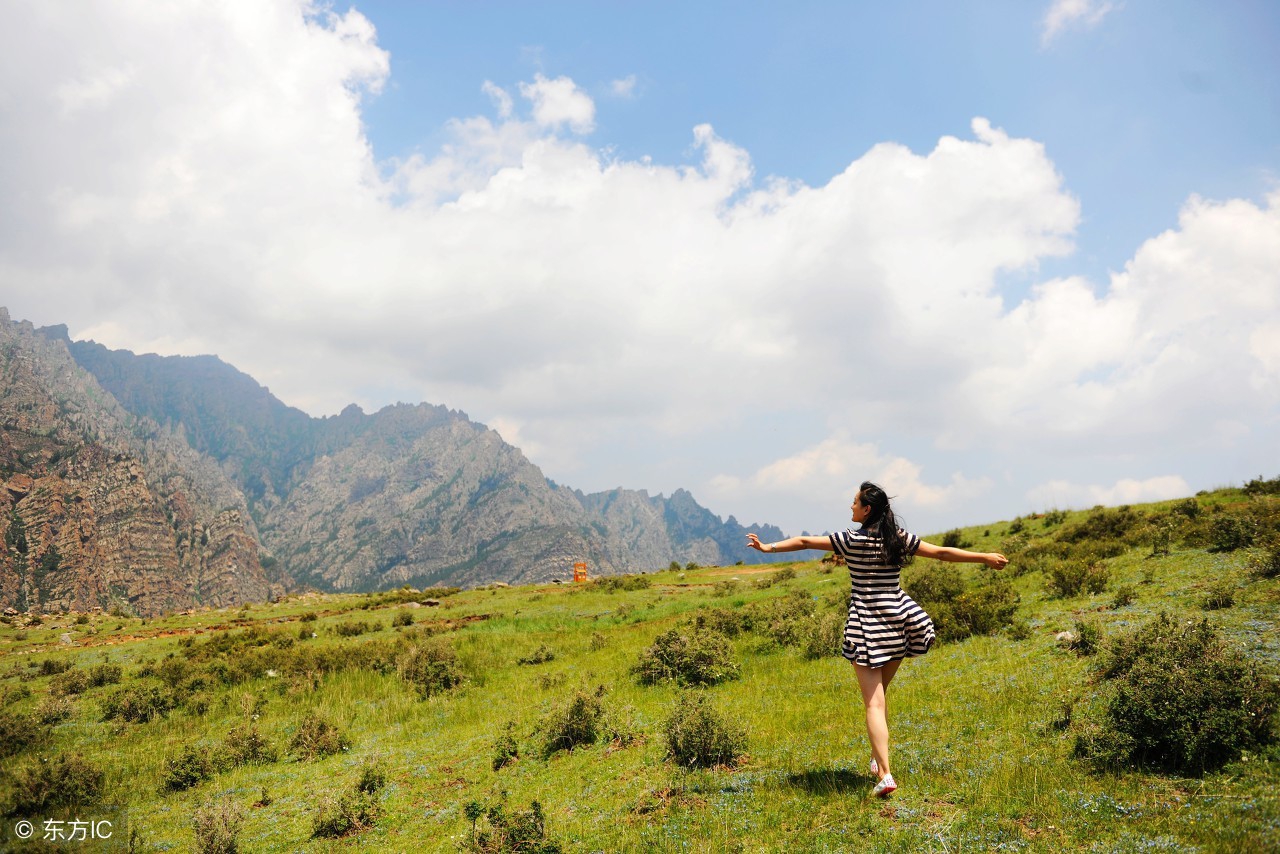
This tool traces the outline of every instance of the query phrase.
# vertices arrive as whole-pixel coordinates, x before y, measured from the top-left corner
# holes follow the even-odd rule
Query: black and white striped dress
[[[890,566],[881,558],[881,539],[872,529],[860,528],[830,535],[833,551],[844,559],[850,571],[852,592],[841,653],[851,662],[874,668],[892,661],[925,654],[935,639],[934,625],[926,612],[900,588],[900,566]],[[920,544],[919,537],[901,530],[906,542],[906,555],[913,555]]]

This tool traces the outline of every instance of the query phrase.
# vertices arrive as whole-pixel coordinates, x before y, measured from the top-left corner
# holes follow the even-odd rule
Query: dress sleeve
[[[912,556],[915,554],[920,544],[921,540],[917,535],[908,532],[900,528],[899,531],[904,540],[907,555]]]
[[[850,553],[850,531],[844,531],[831,534],[829,536],[833,552],[843,558],[847,558]]]

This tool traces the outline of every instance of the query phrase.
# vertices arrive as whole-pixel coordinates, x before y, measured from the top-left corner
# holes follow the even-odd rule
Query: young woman
[[[852,590],[842,649],[843,656],[854,665],[865,708],[867,730],[872,753],[871,770],[877,781],[872,795],[886,796],[897,788],[891,773],[886,708],[886,692],[904,657],[926,654],[935,637],[932,620],[900,587],[900,569],[914,555],[943,561],[980,563],[999,570],[1009,562],[1001,553],[981,553],[932,545],[899,528],[885,490],[871,482],[863,482],[852,507],[852,521],[861,527],[830,535],[793,537],[774,543],[762,543],[754,532],[747,534],[749,546],[766,553],[819,549],[835,552],[843,558],[851,574]]]

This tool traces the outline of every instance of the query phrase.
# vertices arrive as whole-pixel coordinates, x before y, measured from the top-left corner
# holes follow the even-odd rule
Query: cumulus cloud
[[[579,88],[573,80],[565,76],[549,79],[538,73],[533,83],[520,83],[520,93],[533,104],[533,118],[541,127],[552,128],[568,125],[575,133],[586,134],[594,129],[595,105],[589,96]]]
[[[1026,494],[1027,501],[1034,507],[1047,510],[1091,507],[1098,505],[1119,505],[1166,500],[1191,495],[1192,489],[1181,476],[1167,475],[1140,480],[1122,479],[1110,485],[1078,484],[1063,480],[1054,480],[1032,487]]]
[[[160,17],[121,3],[70,10],[59,4],[20,4],[0,34],[0,73],[14,82],[1,102],[0,187],[0,283],[12,313],[135,351],[215,352],[313,414],[335,413],[353,399],[370,410],[396,399],[445,403],[495,425],[556,477],[586,488],[650,487],[645,460],[686,460],[671,483],[714,498],[721,513],[748,504],[755,518],[822,527],[817,508],[844,508],[854,479],[879,477],[923,517],[980,496],[1021,496],[1068,464],[1080,483],[1144,476],[1134,459],[1160,451],[1160,469],[1184,478],[1224,452],[1252,460],[1279,426],[1280,194],[1254,201],[1188,199],[1176,227],[1145,242],[1107,283],[1069,276],[1040,281],[1018,305],[1002,298],[998,278],[1070,253],[1082,210],[1040,142],[1011,136],[983,117],[921,152],[888,142],[853,154],[847,167],[820,185],[757,176],[749,152],[705,123],[690,129],[690,156],[680,163],[620,159],[583,139],[595,126],[595,104],[573,78],[536,76],[512,91],[479,80],[497,115],[458,117],[445,126],[439,148],[392,163],[376,161],[361,121],[362,104],[386,83],[390,59],[359,12],[336,15],[288,0],[238,6],[174,1]],[[768,420],[809,425],[806,439],[746,434]],[[722,454],[707,463],[690,449],[711,436]],[[614,482],[591,483],[591,471],[607,462]]]
[[[634,73],[623,78],[613,80],[610,84],[610,93],[615,97],[628,99],[634,96],[637,83],[637,78]]]
[[[1041,35],[1042,45],[1047,46],[1058,36],[1068,28],[1090,29],[1096,26],[1110,13],[1116,8],[1116,4],[1105,0],[1054,0],[1043,18]]]

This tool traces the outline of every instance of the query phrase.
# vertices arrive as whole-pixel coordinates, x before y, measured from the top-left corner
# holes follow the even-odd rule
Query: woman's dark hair
[[[891,507],[889,497],[881,487],[871,482],[862,482],[859,492],[860,502],[870,510],[863,527],[869,529],[878,528],[876,532],[881,539],[881,557],[888,566],[901,566],[911,557],[906,553],[907,545]]]

